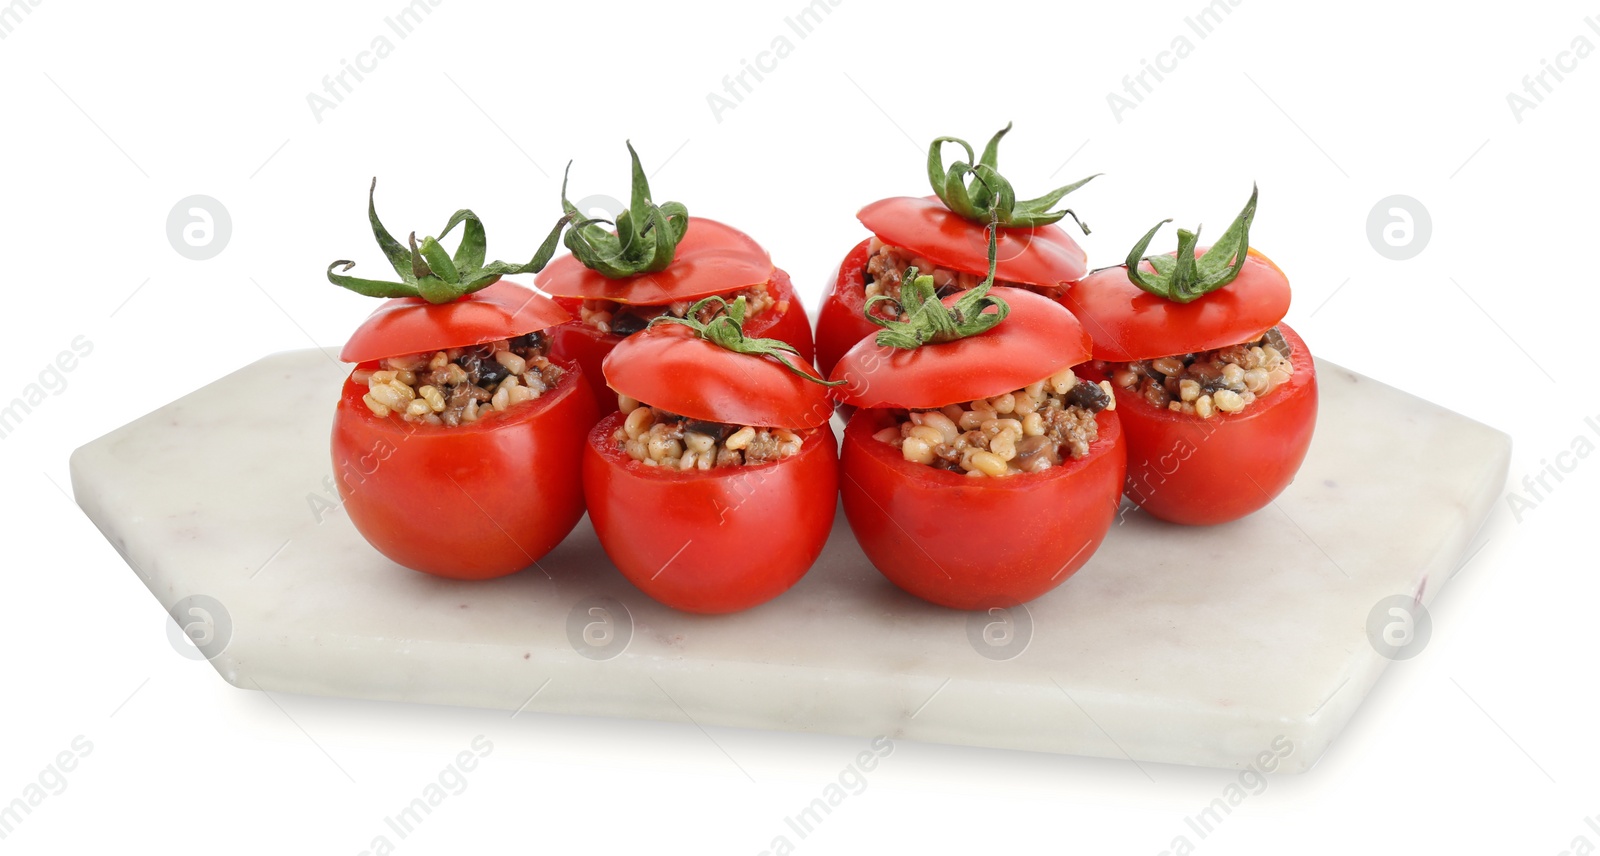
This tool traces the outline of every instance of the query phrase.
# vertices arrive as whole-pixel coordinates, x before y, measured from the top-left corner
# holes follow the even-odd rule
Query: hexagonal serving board
[[[499,580],[469,584],[433,578],[395,566],[368,546],[338,506],[327,448],[334,402],[347,369],[326,352],[310,350],[270,356],[80,448],[70,462],[76,500],[169,612],[184,599],[204,595],[225,610],[212,663],[225,680],[240,687],[313,694],[896,738],[1221,767],[1244,767],[1266,750],[1285,755],[1280,770],[1308,770],[1338,734],[1388,663],[1368,639],[1368,615],[1387,596],[1430,600],[1454,570],[1505,482],[1511,441],[1499,432],[1327,362],[1318,363],[1322,401],[1315,440],[1297,480],[1273,505],[1242,521],[1202,530],[1164,525],[1129,507],[1091,562],[1059,588],[1008,615],[964,614],[925,604],[895,589],[866,562],[841,514],[818,565],[793,590],[769,604],[732,616],[696,617],[656,605],[626,582],[605,557],[586,521],[538,566]]]

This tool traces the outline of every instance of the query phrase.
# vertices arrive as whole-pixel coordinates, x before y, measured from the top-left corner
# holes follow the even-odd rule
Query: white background
[[[1000,165],[1026,196],[1104,170],[1070,201],[1095,231],[1084,243],[1094,265],[1112,264],[1158,218],[1219,233],[1258,180],[1262,196],[1252,242],[1288,271],[1296,291],[1289,319],[1318,354],[1506,431],[1516,439],[1510,485],[1531,507],[1496,506],[1481,551],[1433,605],[1434,636],[1421,657],[1394,665],[1317,769],[1301,777],[1275,776],[1195,849],[1210,853],[1563,852],[1600,810],[1595,728],[1595,553],[1578,535],[1592,528],[1600,463],[1564,456],[1595,415],[1595,113],[1600,57],[1585,57],[1517,120],[1505,97],[1581,36],[1600,46],[1594,4],[1241,3],[1204,39],[1184,23],[1204,2],[886,5],[844,0],[804,39],[783,24],[803,3],[442,3],[404,40],[384,25],[403,2],[132,3],[26,0],[0,45],[0,190],[7,403],[80,335],[94,345],[67,383],[1,441],[0,803],[19,795],[80,734],[94,749],[0,846],[0,852],[122,852],[140,842],[178,851],[357,853],[475,737],[485,735],[493,752],[398,851],[759,853],[866,746],[866,740],[349,701],[238,691],[168,644],[163,611],[65,494],[72,449],[269,352],[340,342],[373,305],[324,281],[328,261],[354,257],[370,275],[385,271],[362,216],[370,176],[391,229],[434,233],[456,207],[471,206],[488,222],[491,257],[524,258],[557,214],[559,170],[575,157],[573,196],[626,193],[626,137],[640,149],[657,194],[756,235],[816,305],[824,280],[863,231],[852,214],[880,196],[925,193],[924,146],[940,133],[980,140],[1013,119]],[[802,853],[952,850],[1159,854],[1235,776],[1224,771],[902,743],[799,849]],[[165,237],[168,210],[191,193],[216,197],[232,215],[232,240],[209,262],[182,258]],[[1390,194],[1412,195],[1432,214],[1432,240],[1409,262],[1384,259],[1367,240],[1368,211]],[[315,118],[306,98],[382,33],[395,48],[337,107]],[[1182,34],[1194,50],[1118,122],[1106,97]],[[719,120],[706,96],[783,34],[794,50]],[[1536,498],[1521,482],[1548,464],[1572,468]]]

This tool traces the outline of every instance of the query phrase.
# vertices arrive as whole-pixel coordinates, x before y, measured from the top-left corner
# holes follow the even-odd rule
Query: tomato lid
[[[773,270],[771,258],[761,246],[746,234],[717,221],[699,217],[690,217],[687,231],[676,247],[674,259],[665,269],[613,280],[584,265],[571,254],[553,260],[535,279],[536,286],[557,297],[599,300],[638,305],[661,305],[736,291],[769,281]]]
[[[398,356],[471,346],[510,338],[546,329],[571,320],[572,316],[549,298],[515,283],[502,280],[449,303],[433,304],[419,297],[406,297],[387,300],[356,329],[341,351],[340,357],[344,362],[358,363]]]
[[[841,401],[862,408],[935,408],[1011,392],[1091,359],[1090,337],[1073,313],[1055,301],[1025,289],[993,287],[988,294],[1003,299],[1011,308],[1006,320],[981,333],[947,342],[933,342],[914,348],[896,348],[877,344],[872,337],[861,341],[842,357],[832,372],[832,379],[847,381],[832,393]],[[941,302],[952,305],[961,295],[950,295]]]
[[[1244,342],[1278,324],[1286,315],[1292,298],[1288,278],[1269,258],[1251,248],[1236,277],[1225,287],[1202,295],[1182,304],[1144,291],[1129,279],[1126,265],[1096,271],[1066,290],[1059,300],[1081,319],[1093,339],[1093,357],[1117,363],[1211,350]],[[1141,262],[1141,269],[1154,272],[1149,262]]]
[[[624,339],[608,354],[601,368],[608,384],[614,391],[691,419],[761,427],[796,429],[817,427],[827,422],[833,413],[825,388],[808,364],[797,364],[817,381],[803,379],[772,357],[734,352],[705,339],[684,325],[659,323]]]
[[[935,197],[892,197],[869,204],[858,212],[858,219],[885,243],[914,251],[942,267],[982,276],[987,272],[987,226],[952,211]],[[1031,285],[1056,286],[1079,279],[1087,271],[1086,254],[1065,230],[1054,224],[1031,227],[1001,227],[999,231],[996,277],[1001,280]]]

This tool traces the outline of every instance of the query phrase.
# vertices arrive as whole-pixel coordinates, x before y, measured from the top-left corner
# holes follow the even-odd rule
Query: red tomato
[[[885,411],[863,411],[848,422],[843,443],[841,487],[844,511],[856,538],[872,564],[899,588],[938,605],[965,610],[1017,605],[1050,591],[1077,571],[1098,548],[1115,517],[1125,476],[1124,442],[1116,413],[1105,410],[1096,415],[1099,434],[1088,455],[1041,472],[977,479],[904,460],[899,450],[872,437],[892,419]]]
[[[838,461],[825,386],[797,377],[773,358],[730,352],[680,325],[660,325],[628,336],[605,360],[606,379],[623,394],[691,419],[810,431],[797,455],[765,464],[682,472],[635,462],[612,438],[626,417],[612,413],[590,432],[584,456],[584,492],[600,543],[628,580],[659,602],[693,613],[731,613],[779,596],[809,571],[833,527],[838,491]]]
[[[695,420],[809,431],[797,455],[765,464],[684,471],[636,462],[615,442],[614,433],[627,418],[619,413],[603,419],[589,435],[583,462],[584,489],[592,521],[602,546],[625,576],[648,595],[669,606],[691,612],[726,613],[757,605],[785,592],[812,566],[831,530],[837,498],[837,456],[834,435],[826,423],[832,412],[823,386],[795,376],[772,357],[734,352],[708,341],[680,324],[645,329],[619,343],[605,362],[606,377],[615,388],[643,402]]]
[[[335,414],[332,441],[334,474],[344,506],[356,528],[378,550],[398,564],[435,575],[461,579],[486,579],[512,573],[533,564],[566,536],[584,513],[579,461],[585,434],[598,416],[589,388],[576,364],[568,364],[559,384],[536,399],[456,428],[405,423],[399,416],[376,417],[362,401],[367,386],[347,380]]]
[[[607,384],[618,392],[691,419],[752,426],[796,429],[817,427],[827,422],[833,413],[824,384],[803,379],[773,359],[734,354],[702,338],[681,324],[668,324],[649,328],[631,336],[604,361],[603,368]],[[810,374],[809,363],[796,365]]]
[[[1243,342],[1268,330],[1285,316],[1290,304],[1290,285],[1284,273],[1269,259],[1252,248],[1238,276],[1229,284],[1184,305],[1141,290],[1128,278],[1125,266],[1098,270],[1062,293],[1061,300],[1083,322],[1093,338],[1095,359],[1124,362],[1206,351]]]
[[[398,298],[387,300],[350,336],[340,355],[342,361],[354,363],[497,341],[548,328],[570,320],[571,315],[546,297],[514,283],[502,280],[455,301],[443,304],[431,304],[421,298]]]
[[[335,412],[331,455],[338,489],[354,525],[375,548],[400,565],[438,576],[479,580],[509,574],[532,564],[565,537],[583,514],[579,458],[584,437],[599,415],[588,385],[576,363],[560,362],[566,373],[556,387],[534,400],[456,428],[405,422],[400,416],[378,417],[362,402],[368,387],[348,379]],[[500,282],[450,303],[434,305],[417,298],[388,299],[352,336],[341,357],[372,370],[380,359],[508,339],[564,322],[571,317],[550,299],[512,283]]]
[[[881,346],[870,340],[861,341],[838,361],[830,379],[849,381],[832,393],[841,401],[857,408],[934,408],[1000,394],[1021,388],[1090,359],[1090,338],[1072,314],[1050,299],[1025,289],[994,287],[989,293],[1006,301],[1012,310],[1006,320],[980,334],[948,343],[903,349]],[[960,295],[951,295],[942,301],[951,305]]]
[[[912,251],[946,268],[983,277],[988,271],[986,226],[949,211],[937,198],[894,197],[868,205],[857,216],[882,242]],[[1055,287],[1080,278],[1086,270],[1086,256],[1070,235],[1056,224],[1031,228],[1003,228],[999,231],[996,278],[1001,281],[1048,287]],[[870,239],[855,246],[843,260],[819,315],[817,331],[817,360],[822,372],[831,374],[839,358],[857,342],[874,334],[879,328],[863,318],[865,270]]]
[[[870,340],[860,342],[837,363],[832,377],[850,382],[832,391],[836,398],[861,409],[848,422],[843,443],[841,486],[844,510],[859,543],[873,564],[898,587],[934,603],[962,610],[1014,605],[1050,591],[1083,565],[1098,546],[1115,518],[1127,463],[1117,415],[1109,410],[1097,414],[1098,437],[1087,455],[1041,472],[979,479],[904,460],[901,450],[873,438],[875,432],[892,423],[894,409],[931,408],[988,397],[1019,389],[1090,358],[1090,341],[1076,319],[1051,299],[1023,289],[993,288],[1012,308],[1006,320],[977,336],[905,350],[883,347]]]
[[[805,362],[810,363],[814,353],[809,320],[786,272],[778,268],[771,268],[767,289],[777,305],[749,319],[744,327],[748,336],[780,339],[795,346]],[[603,414],[617,410],[616,396],[606,385],[602,365],[607,356],[625,337],[601,332],[579,320],[551,329],[552,353],[577,361],[583,368]],[[559,298],[555,301],[573,314],[577,314],[582,302],[581,298]]]
[[[811,431],[799,453],[780,462],[682,473],[633,461],[611,438],[626,418],[619,412],[601,420],[591,432],[583,453],[583,483],[591,519],[604,550],[624,576],[653,599],[680,610],[699,613],[727,613],[749,608],[779,596],[800,579],[816,560],[831,530],[836,507],[838,467],[834,436],[827,426]]]
[[[1317,399],[1314,362],[1304,342],[1282,322],[1290,303],[1290,285],[1284,274],[1270,259],[1251,248],[1237,279],[1184,305],[1144,292],[1128,279],[1126,267],[1105,268],[1086,277],[1061,296],[1062,302],[1077,314],[1094,337],[1094,355],[1097,360],[1127,362],[1216,349],[1250,340],[1276,325],[1291,346],[1295,372],[1291,380],[1236,414],[1218,413],[1210,419],[1154,408],[1133,392],[1115,389],[1129,448],[1128,496],[1153,516],[1180,524],[1207,525],[1236,520],[1265,506],[1291,482],[1305,456],[1315,426]]]
[[[1152,516],[1178,524],[1211,525],[1241,518],[1266,506],[1291,483],[1308,450],[1316,420],[1318,402],[1314,362],[1303,340],[1285,324],[1277,327],[1291,347],[1294,372],[1289,380],[1236,414],[1218,412],[1209,419],[1152,407],[1138,393],[1116,388],[1117,410],[1127,437],[1128,459],[1127,495]]]

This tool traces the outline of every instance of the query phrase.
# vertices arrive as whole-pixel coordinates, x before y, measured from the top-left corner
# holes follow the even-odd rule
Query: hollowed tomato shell
[[[858,411],[846,427],[841,456],[841,488],[844,512],[863,551],[880,572],[901,589],[938,605],[965,610],[1013,606],[1049,592],[1077,571],[1097,549],[1114,520],[1122,493],[1126,462],[1123,437],[1115,411],[1101,411],[1096,417],[1099,435],[1086,456],[1040,472],[996,478],[971,477],[904,460],[901,450],[873,438],[875,432],[893,423],[885,411]]]
[[[627,579],[650,597],[673,608],[696,613],[728,613],[752,607],[777,597],[796,583],[814,563],[829,536],[836,509],[838,462],[832,430],[826,426],[810,432],[798,454],[780,461],[754,466],[683,472],[649,466],[632,460],[612,439],[625,417],[614,413],[594,427],[583,450],[583,483],[592,522],[603,549]]]
[[[1238,413],[1218,413],[1209,419],[1153,407],[1135,391],[1114,388],[1128,449],[1127,496],[1152,516],[1179,524],[1210,525],[1238,519],[1265,507],[1291,483],[1309,448],[1316,420],[1318,400],[1314,361],[1302,339],[1287,324],[1277,326],[1290,346],[1294,375],[1286,382]]]
[[[536,562],[568,534],[584,512],[579,462],[585,437],[598,416],[588,385],[576,364],[566,364],[563,379],[539,398],[455,428],[407,423],[397,416],[376,417],[363,402],[366,386],[347,379],[336,409],[332,435],[332,460],[337,488],[353,524],[369,543],[394,562],[417,571],[458,579],[486,579],[516,572]]]

